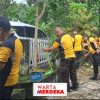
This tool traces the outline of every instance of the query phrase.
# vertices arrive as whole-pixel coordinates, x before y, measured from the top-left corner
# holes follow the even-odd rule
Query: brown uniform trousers
[[[69,59],[65,59],[61,60],[61,64],[59,74],[58,73],[59,77],[59,82],[63,82],[68,84],[68,88],[70,88],[69,78],[70,79],[71,79],[72,86],[77,86],[78,85],[77,78],[76,67],[74,66],[75,58],[67,58]]]

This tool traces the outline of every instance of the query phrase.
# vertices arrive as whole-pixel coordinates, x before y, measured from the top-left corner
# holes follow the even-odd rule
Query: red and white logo
[[[67,83],[33,83],[33,96],[67,96]]]

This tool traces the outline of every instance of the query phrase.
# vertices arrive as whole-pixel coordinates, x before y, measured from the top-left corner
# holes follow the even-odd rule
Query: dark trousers
[[[10,100],[11,99],[11,95],[13,91],[14,87],[15,86],[0,86],[0,100]]]
[[[59,73],[59,78],[60,78],[63,80],[61,81],[68,84],[68,87],[70,87],[69,78],[70,78],[73,86],[79,85],[78,84],[77,79],[77,75],[75,66],[74,65],[75,59],[73,58],[68,58],[70,59],[61,60],[61,67]]]
[[[76,57],[76,61],[80,60],[80,59],[82,56],[82,51],[79,51],[75,52]],[[79,62],[75,63],[76,70],[77,69],[78,69],[80,65],[80,62]]]
[[[98,75],[98,67],[99,65],[97,61],[99,59],[96,57],[99,57],[95,54],[93,54],[92,57],[92,61],[94,74],[94,77],[97,77]]]

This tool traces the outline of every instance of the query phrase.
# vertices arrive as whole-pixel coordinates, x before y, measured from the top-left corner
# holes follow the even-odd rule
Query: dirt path
[[[48,98],[50,99],[100,99],[100,74],[99,77],[98,81],[93,81],[88,78],[91,77],[93,72],[92,73],[92,68],[87,67],[89,66],[84,66],[82,67],[78,70],[78,75],[79,85],[79,89],[77,91],[69,92],[67,97],[58,97],[60,98],[56,97],[49,98],[51,97]]]

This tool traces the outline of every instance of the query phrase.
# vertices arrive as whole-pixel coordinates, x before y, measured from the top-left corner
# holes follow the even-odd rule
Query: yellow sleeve
[[[54,42],[52,47],[57,48],[59,47],[59,43],[55,41],[56,42]]]
[[[9,58],[11,53],[11,49],[10,49],[6,47],[0,47],[0,62],[7,62],[8,58]]]
[[[96,53],[95,52],[95,50],[91,47],[89,47],[89,52],[92,54]]]
[[[95,51],[91,46],[88,40],[87,44],[88,44],[89,51],[92,55],[93,53],[94,55]]]

